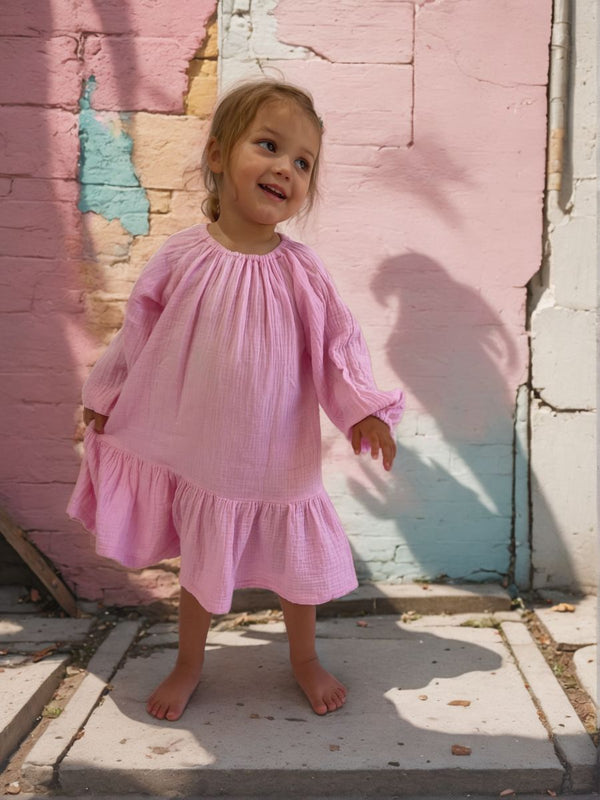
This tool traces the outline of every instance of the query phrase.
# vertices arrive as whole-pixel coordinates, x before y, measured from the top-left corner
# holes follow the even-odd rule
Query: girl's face
[[[239,222],[246,226],[271,227],[293,216],[302,208],[307,196],[311,175],[320,147],[320,133],[305,112],[293,102],[282,100],[273,100],[262,106],[249,126],[234,146],[227,164],[223,163],[217,140],[210,142],[208,162],[213,172],[222,176],[219,189],[220,219]]]

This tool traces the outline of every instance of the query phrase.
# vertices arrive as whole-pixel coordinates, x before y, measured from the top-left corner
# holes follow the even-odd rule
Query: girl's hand
[[[103,415],[88,408],[84,408],[83,415],[84,425],[85,423],[86,428],[93,419],[95,423],[94,428],[95,432],[100,434],[104,433],[104,427],[108,419],[108,415]]]
[[[383,459],[383,466],[387,471],[391,470],[394,459],[396,455],[396,445],[392,436],[388,425],[378,418],[373,416],[368,416],[353,426],[352,429],[351,441],[355,454],[359,455],[361,452],[361,447],[362,439],[366,439],[370,443],[372,459],[377,459],[381,448]]]

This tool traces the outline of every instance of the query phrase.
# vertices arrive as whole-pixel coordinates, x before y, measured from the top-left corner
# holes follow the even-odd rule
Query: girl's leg
[[[322,715],[340,708],[346,701],[346,689],[338,680],[321,666],[316,653],[315,639],[316,625],[316,606],[294,604],[280,597],[280,601],[282,608],[289,641],[291,663],[295,678],[307,697],[314,711]]]
[[[181,588],[179,612],[179,644],[178,655],[175,667],[167,677],[155,690],[147,702],[146,708],[149,714],[159,719],[176,720],[181,716],[192,694],[199,682],[203,665],[205,644],[211,620],[211,616],[189,592]]]

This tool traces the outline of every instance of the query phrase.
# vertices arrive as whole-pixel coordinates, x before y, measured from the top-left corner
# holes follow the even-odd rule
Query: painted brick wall
[[[161,569],[132,574],[96,557],[89,536],[66,518],[64,509],[78,469],[77,440],[81,437],[79,397],[82,380],[122,320],[123,305],[144,262],[169,235],[199,216],[198,155],[216,93],[216,0],[179,0],[172,4],[110,0],[62,0],[53,4],[25,0],[3,7],[0,46],[0,191],[3,221],[0,230],[0,323],[4,354],[0,389],[2,457],[0,461],[0,502],[31,535],[81,596],[121,602],[137,602],[175,593],[178,584],[173,570]]]
[[[88,537],[64,518],[64,507],[78,466],[73,437],[81,381],[121,321],[123,304],[142,265],[168,234],[200,219],[198,158],[216,88],[217,62],[221,86],[255,73],[280,74],[312,90],[326,129],[322,201],[310,219],[289,229],[317,248],[365,330],[381,387],[404,386],[410,407],[399,432],[399,460],[391,477],[354,458],[344,440],[325,422],[325,479],[348,531],[362,577],[401,580],[420,576],[483,579],[528,572],[528,531],[515,534],[515,435],[523,436],[523,415],[516,413],[518,389],[527,379],[528,349],[525,327],[526,284],[540,264],[550,0],[527,4],[512,0],[375,1],[368,8],[357,0],[299,4],[291,0],[201,0],[154,4],[138,0],[63,2],[44,12],[33,0],[11,5],[0,39],[0,112],[8,135],[0,153],[4,226],[0,231],[3,341],[9,342],[1,388],[3,436],[10,458],[1,459],[1,502],[48,553],[80,595],[127,603],[174,593],[177,579],[171,566],[131,574],[95,557]],[[216,9],[220,24],[209,25]]]
[[[325,7],[314,2],[225,0],[222,4],[221,83],[226,86],[250,72],[287,76],[312,90],[326,127],[326,163],[322,203],[312,219],[294,231],[320,251],[340,289],[363,325],[381,386],[403,385],[408,395],[408,412],[399,430],[400,458],[389,481],[367,463],[350,458],[344,441],[325,422],[327,483],[350,536],[360,573],[364,578],[397,580],[443,576],[479,580],[516,579],[526,584],[530,565],[527,494],[527,394],[519,390],[527,381],[529,353],[526,331],[526,283],[540,267],[550,2],[439,0],[435,2],[376,2],[366,7],[357,0],[340,0]]]

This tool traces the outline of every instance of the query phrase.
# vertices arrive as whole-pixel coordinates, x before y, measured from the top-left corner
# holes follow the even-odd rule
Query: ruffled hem
[[[233,589],[253,587],[269,589],[295,603],[316,605],[351,592],[357,585],[350,546],[330,499],[324,491],[308,499],[285,504],[259,501],[241,501],[220,497],[179,476],[164,466],[147,462],[133,454],[119,449],[94,431],[91,423],[85,433],[85,457],[67,512],[95,534],[97,552],[131,568],[148,567],[163,559],[181,555],[180,583],[211,613],[225,613],[230,609]]]

